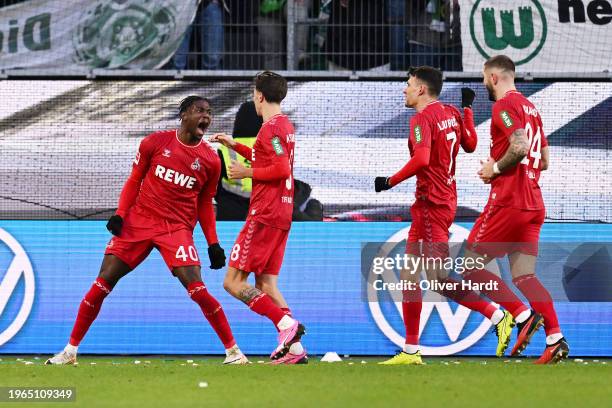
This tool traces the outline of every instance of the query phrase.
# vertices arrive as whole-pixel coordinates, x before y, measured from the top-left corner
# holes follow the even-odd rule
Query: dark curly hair
[[[204,101],[208,103],[210,106],[210,102],[207,98],[195,95],[190,95],[185,98],[180,102],[178,115],[180,119],[181,114],[187,111],[195,102],[200,101]]]

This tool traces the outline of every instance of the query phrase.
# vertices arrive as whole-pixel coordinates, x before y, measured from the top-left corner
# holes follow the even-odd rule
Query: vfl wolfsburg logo
[[[477,0],[470,14],[470,33],[475,46],[481,55],[487,59],[493,55],[500,54],[506,54],[515,61],[517,66],[528,62],[538,54],[546,41],[547,29],[547,24],[544,11],[538,0]]]
[[[139,57],[155,57],[163,46],[173,39],[177,23],[176,19],[177,13],[175,7],[168,0],[156,1],[128,0],[97,0],[89,7],[80,18],[80,22],[73,31],[73,43],[76,51],[75,62],[94,68],[116,68],[122,66]]]

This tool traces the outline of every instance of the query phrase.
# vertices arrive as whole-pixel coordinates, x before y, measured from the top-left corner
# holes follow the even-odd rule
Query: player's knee
[[[115,286],[120,279],[131,271],[131,268],[125,263],[118,258],[112,255],[105,255],[104,259],[100,268],[98,276],[106,281],[111,287],[111,288]]]
[[[118,274],[107,268],[102,268],[99,273],[97,277],[104,279],[111,288],[114,288],[118,281],[121,277],[122,276]]]

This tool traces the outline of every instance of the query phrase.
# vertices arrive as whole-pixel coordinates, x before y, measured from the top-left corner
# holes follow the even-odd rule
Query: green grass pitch
[[[556,366],[534,366],[530,359],[426,358],[426,366],[381,366],[376,364],[381,358],[350,357],[339,363],[322,363],[312,356],[309,365],[291,366],[275,366],[259,363],[266,358],[251,357],[252,364],[248,366],[222,366],[220,357],[151,356],[125,357],[80,357],[78,366],[43,366],[44,356],[0,356],[0,387],[76,387],[76,401],[67,403],[0,403],[0,406],[69,407],[225,407],[235,406],[342,407],[462,407],[519,408],[534,407],[609,406],[612,396],[612,360],[569,360]]]

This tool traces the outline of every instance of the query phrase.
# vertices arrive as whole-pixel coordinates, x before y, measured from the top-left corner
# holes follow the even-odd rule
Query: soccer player
[[[293,177],[293,166],[295,139],[293,126],[286,115],[282,113],[280,104],[287,94],[287,80],[281,76],[268,70],[256,75],[254,82],[253,98],[257,114],[263,117],[263,123],[252,149],[223,134],[216,134],[209,140],[221,143],[246,158],[251,158],[252,167],[248,168],[234,161],[229,170],[229,178],[234,179],[253,178],[252,193],[247,218],[232,250],[224,287],[230,294],[243,302],[253,311],[270,319],[278,331],[278,345],[270,356],[274,364],[298,364],[307,362],[306,352],[299,340],[305,332],[304,326],[294,319],[277,283],[292,220],[294,186]],[[251,272],[255,274],[255,287],[248,284],[247,279]]]
[[[123,188],[116,213],[108,221],[107,228],[114,235],[107,245],[99,275],[81,302],[69,342],[62,352],[47,360],[45,364],[73,364],[76,360],[78,346],[98,314],[104,300],[120,279],[139,265],[149,254],[154,247],[158,249],[168,267],[186,289],[192,300],[196,302],[224,345],[226,353],[224,364],[247,364],[248,360],[237,346],[222,307],[208,291],[202,280],[199,256],[194,244],[193,231],[198,219],[209,245],[208,252],[212,269],[220,269],[225,266],[226,257],[218,242],[213,203],[220,172],[220,160],[215,150],[202,138],[212,119],[211,108],[208,100],[198,96],[190,96],[182,100],[179,108],[180,128],[152,133],[143,139],[133,162],[132,171]]]
[[[569,347],[561,332],[551,296],[535,275],[535,268],[540,230],[545,218],[545,207],[538,182],[541,170],[547,170],[549,163],[549,151],[540,114],[533,104],[517,90],[514,83],[515,65],[506,55],[493,56],[485,62],[483,71],[484,83],[494,104],[492,109],[490,158],[484,162],[478,173],[483,182],[491,185],[489,200],[469,235],[467,256],[486,257],[485,263],[494,258],[508,255],[514,284],[530,303],[533,311],[526,307],[501,279],[485,269],[473,269],[465,272],[464,278],[477,282],[497,282],[497,290],[483,291],[490,299],[500,304],[513,315],[518,327],[518,338],[510,354],[517,355],[523,351],[536,331],[543,323],[546,331],[546,348],[536,364],[556,363],[569,355]]]
[[[449,255],[448,243],[450,227],[455,217],[457,202],[455,175],[456,159],[460,145],[468,154],[476,150],[477,136],[474,127],[471,106],[475,96],[470,88],[462,88],[462,105],[464,109],[465,121],[456,107],[441,103],[438,98],[442,88],[442,73],[435,68],[424,66],[411,69],[404,93],[406,107],[414,108],[417,112],[410,120],[410,131],[408,143],[411,158],[405,166],[391,177],[375,177],[375,192],[389,189],[416,174],[417,179],[415,201],[411,208],[412,222],[407,240],[406,255],[418,258],[422,253],[425,257],[445,260]],[[458,281],[448,276],[446,271],[434,267],[427,271],[428,279],[441,281],[454,289],[442,290],[441,294],[464,306],[481,313],[493,322],[498,339],[497,355],[502,355],[509,342],[511,316],[482,298],[474,291],[462,289]],[[420,272],[405,269],[400,272],[401,281],[413,282],[415,289],[403,291],[403,316],[406,332],[404,351],[380,364],[422,364],[419,343],[419,331],[422,297],[419,286]],[[419,250],[419,241],[423,246],[423,251]]]

